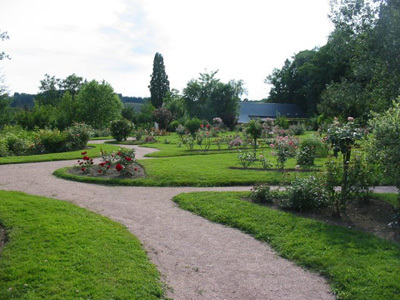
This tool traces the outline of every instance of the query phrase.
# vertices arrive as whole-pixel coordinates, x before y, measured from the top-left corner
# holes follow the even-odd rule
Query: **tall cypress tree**
[[[151,76],[151,79],[149,87],[151,95],[151,101],[154,107],[158,108],[162,106],[164,98],[169,90],[170,90],[169,85],[168,77],[165,71],[163,56],[157,52],[155,55],[153,65],[153,72]]]

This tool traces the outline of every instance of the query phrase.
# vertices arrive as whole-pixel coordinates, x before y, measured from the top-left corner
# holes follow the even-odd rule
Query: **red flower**
[[[207,124],[206,127],[209,128],[210,126],[211,125]]]
[[[83,160],[89,160],[91,159],[87,156],[85,156],[84,155]]]
[[[116,166],[116,169],[119,173],[123,168],[123,166],[122,165],[118,163]]]
[[[99,164],[101,167],[104,167],[106,163],[104,162],[103,162]]]
[[[134,169],[135,172],[139,170],[138,169],[136,166]]]
[[[85,168],[81,168],[82,171],[85,171]]]
[[[82,154],[80,155],[86,155],[88,153],[85,151],[80,153]]]
[[[101,174],[103,172],[100,170],[98,170],[98,173]]]
[[[133,159],[130,157],[125,157],[125,160],[130,161]]]
[[[120,151],[116,154],[119,156],[123,155],[122,154],[122,152]]]
[[[205,125],[201,124],[200,127],[203,128],[204,126]]]

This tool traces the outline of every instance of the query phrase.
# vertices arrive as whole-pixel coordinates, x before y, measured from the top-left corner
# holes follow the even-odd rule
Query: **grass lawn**
[[[398,201],[397,199],[398,195],[393,193],[375,193],[374,192],[373,197],[378,199],[383,200],[392,205],[395,207],[399,206],[398,205]]]
[[[302,177],[308,176],[312,172],[303,172],[299,173],[291,172],[263,171],[260,162],[251,166],[259,168],[259,170],[232,169],[229,167],[241,167],[237,157],[237,153],[231,153],[227,154],[202,155],[192,156],[174,157],[143,160],[138,162],[145,167],[146,173],[146,178],[130,179],[115,179],[97,178],[75,175],[68,173],[66,168],[56,170],[53,174],[59,177],[66,179],[92,183],[141,186],[221,186],[244,185],[252,185],[256,183],[263,182],[271,184],[277,184],[293,180],[295,176]],[[287,168],[294,168],[296,163],[294,159],[290,159],[287,164]],[[317,160],[318,165],[322,164],[324,160]]]
[[[14,164],[36,162],[52,161],[67,160],[78,159],[82,158],[81,151],[87,151],[88,155],[93,158],[100,156],[100,149],[106,150],[108,152],[116,151],[120,148],[114,145],[110,145],[102,144],[104,145],[94,144],[88,144],[89,149],[66,152],[55,153],[35,155],[23,156],[14,156],[0,157],[0,164]]]
[[[0,267],[0,299],[159,299],[164,296],[157,269],[149,261],[138,240],[121,225],[113,221],[67,202],[24,194],[25,193],[0,191],[0,222],[7,230],[8,241],[1,252]]]
[[[329,279],[332,289],[339,298],[356,300],[367,299],[400,299],[400,249],[399,245],[378,238],[372,235],[332,225],[328,225],[319,221],[298,217],[290,214],[240,200],[249,193],[190,193],[176,196],[173,200],[182,208],[204,217],[212,221],[236,228],[255,237],[260,240],[268,243],[282,256],[289,259],[306,268],[320,273]]]

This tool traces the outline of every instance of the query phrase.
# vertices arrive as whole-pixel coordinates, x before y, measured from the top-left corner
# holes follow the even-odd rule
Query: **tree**
[[[48,74],[44,74],[45,78],[44,79],[40,81],[40,84],[39,88],[40,92],[35,98],[36,101],[41,105],[48,105],[57,106],[59,103],[61,99],[62,95],[61,87],[62,83],[62,80]]]
[[[110,121],[120,118],[123,105],[119,98],[115,93],[111,85],[104,81],[100,83],[95,80],[90,81],[90,82],[83,84],[82,88],[76,98],[78,109],[79,121],[83,122],[97,129],[105,128],[109,126]]]
[[[159,124],[159,128],[166,130],[169,124],[172,120],[172,114],[167,108],[163,107],[159,108],[154,111],[154,117],[155,121]]]
[[[8,32],[2,32],[0,29],[0,37],[1,41],[3,41],[9,39],[9,37],[7,33]],[[3,51],[1,51],[0,54],[0,60],[2,60],[6,58],[11,58]]]
[[[166,95],[169,91],[169,84],[168,77],[165,71],[163,56],[157,52],[155,55],[153,63],[153,72],[151,76],[151,79],[149,87],[151,95],[151,102],[155,108],[160,108],[163,104],[163,100]]]
[[[383,168],[387,175],[395,180],[395,184],[398,190],[398,206],[400,209],[400,138],[399,140],[400,132],[400,98],[398,98],[397,102],[394,101],[391,107],[384,112],[379,114],[375,113],[369,123],[372,129],[372,138],[371,143],[367,149],[374,161],[378,161]],[[398,217],[400,218],[400,213]]]
[[[224,123],[231,128],[235,125],[239,106],[240,96],[245,92],[243,80],[236,81],[232,80],[228,83],[223,83],[215,77],[218,71],[214,71],[209,73],[201,73],[198,79],[189,81],[183,92],[187,111],[191,117],[196,117],[200,119],[205,119],[209,121],[216,117],[221,117]]]

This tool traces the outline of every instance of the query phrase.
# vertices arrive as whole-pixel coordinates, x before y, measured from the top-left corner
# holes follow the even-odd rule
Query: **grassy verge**
[[[161,299],[163,293],[157,270],[149,261],[138,240],[121,225],[108,219],[66,202],[14,192],[0,191],[0,223],[7,229],[8,241],[1,254],[0,265],[0,299]]]
[[[373,193],[373,197],[384,201],[396,207],[398,206],[398,201],[397,199],[398,195],[394,193]]]
[[[79,150],[75,151],[65,152],[45,154],[24,156],[14,156],[0,157],[0,164],[13,164],[26,163],[37,162],[52,161],[67,160],[78,159],[82,158],[81,153],[83,150]],[[89,148],[85,150],[88,154],[87,155],[93,158],[100,156],[100,149],[106,150],[108,152],[116,151],[120,148],[114,145],[110,145],[102,144],[104,145],[92,144],[88,144]]]
[[[267,242],[282,256],[287,258],[308,269],[319,272],[329,279],[333,291],[337,294],[339,299],[350,299],[354,300],[363,299],[398,299],[400,295],[400,250],[399,245],[380,239],[368,234],[299,217],[286,213],[240,200],[246,193],[191,193],[176,196],[174,200],[182,208],[204,217],[212,221],[227,225],[241,230],[252,235],[257,239]]]
[[[145,186],[221,186],[244,185],[252,185],[256,183],[263,182],[275,185],[284,182],[289,182],[296,177],[304,177],[310,175],[312,172],[304,172],[300,173],[290,172],[263,171],[260,164],[254,166],[259,168],[259,170],[231,169],[231,167],[240,167],[236,152],[228,154],[223,154],[192,156],[162,158],[151,160],[139,160],[140,164],[143,165],[146,171],[146,178],[132,179],[118,179],[94,178],[83,176],[73,175],[67,172],[66,168],[57,170],[52,174],[65,179],[86,182],[103,184]],[[286,168],[294,168],[296,161],[290,158]]]

